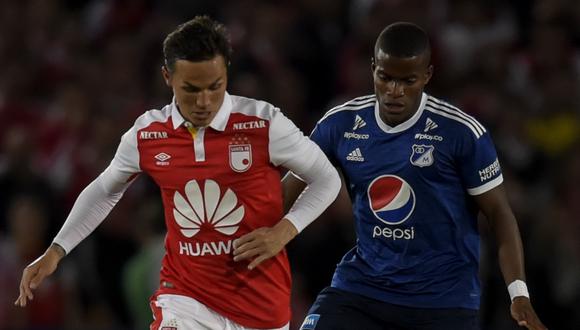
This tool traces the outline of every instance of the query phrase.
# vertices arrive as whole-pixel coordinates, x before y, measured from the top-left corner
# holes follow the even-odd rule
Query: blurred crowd
[[[453,103],[480,120],[490,131],[496,143],[512,206],[518,219],[524,242],[528,283],[537,312],[550,329],[580,329],[580,0],[271,0],[193,0],[1,0],[0,5],[0,310],[0,329],[147,329],[151,318],[147,300],[156,287],[164,235],[164,221],[159,191],[149,178],[141,176],[99,228],[62,261],[60,269],[37,290],[33,303],[24,309],[14,307],[22,268],[42,253],[57,232],[80,191],[109,164],[122,134],[144,110],[163,107],[173,97],[161,78],[162,42],[167,33],[196,14],[207,14],[224,23],[230,30],[234,51],[229,77],[229,92],[265,100],[281,108],[307,134],[326,110],[354,97],[373,93],[370,64],[375,38],[384,26],[400,19],[420,24],[431,35],[435,72],[426,92]],[[344,191],[331,208],[288,246],[294,275],[292,328],[296,330],[318,291],[329,283],[335,265],[354,242],[350,203]],[[516,329],[509,315],[509,297],[498,267],[495,246],[485,221],[481,218],[482,246],[482,329]]]

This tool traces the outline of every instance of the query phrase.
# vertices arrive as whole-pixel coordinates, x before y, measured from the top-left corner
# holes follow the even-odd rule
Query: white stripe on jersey
[[[478,195],[482,194],[496,187],[503,182],[503,177],[501,173],[500,175],[491,181],[488,182],[478,187],[474,188],[467,189],[469,195],[475,196]]]
[[[468,127],[474,134],[478,140],[482,135],[472,124],[461,118],[443,111],[438,110],[429,105],[430,104],[426,105],[425,110],[430,111],[432,112],[440,115],[457,121],[462,123]]]
[[[451,112],[457,113],[463,117],[463,118],[468,119],[477,126],[479,126],[485,133],[485,129],[483,125],[478,122],[475,118],[462,111],[458,108],[448,103],[435,98],[431,96],[430,100],[438,105],[442,106],[447,109]]]
[[[486,132],[486,129],[473,117],[469,115],[457,108],[447,103],[438,100],[430,96],[426,105],[430,108],[427,110],[441,114],[441,112],[451,115],[446,117],[454,119],[452,116],[456,117],[458,121],[459,121],[469,126],[473,130],[478,131],[475,134],[478,138]]]
[[[317,122],[320,123],[329,116],[335,113],[346,110],[352,110],[350,111],[359,110],[367,107],[370,105],[375,103],[375,94],[359,97],[332,108],[324,114],[324,116]]]

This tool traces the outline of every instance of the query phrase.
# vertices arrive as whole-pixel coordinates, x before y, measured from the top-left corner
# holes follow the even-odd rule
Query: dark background
[[[435,75],[426,91],[455,104],[478,119],[490,130],[497,146],[510,199],[524,238],[528,283],[537,312],[550,329],[580,329],[580,83],[580,2],[576,0],[524,1],[389,0],[209,1],[165,1],[157,0],[93,1],[1,0],[0,11],[0,329],[146,329],[151,319],[147,299],[156,286],[164,231],[159,191],[147,177],[139,178],[105,222],[63,261],[57,273],[42,284],[29,308],[14,308],[22,268],[43,252],[60,227],[79,192],[108,165],[122,134],[142,112],[169,104],[172,96],[160,77],[163,37],[180,23],[198,14],[208,14],[228,25],[235,51],[229,79],[229,92],[269,101],[282,109],[307,134],[326,110],[353,97],[372,93],[370,59],[375,38],[384,26],[399,19],[416,22],[427,30],[433,42]],[[343,192],[336,203],[288,246],[294,273],[293,328],[297,328],[318,291],[329,283],[335,265],[354,242],[350,203]],[[482,329],[516,329],[509,316],[509,298],[498,268],[494,241],[482,220]]]

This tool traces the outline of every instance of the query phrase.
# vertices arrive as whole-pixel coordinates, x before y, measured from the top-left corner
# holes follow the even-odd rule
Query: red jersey
[[[283,216],[282,196],[279,167],[297,162],[306,167],[313,161],[304,155],[313,144],[278,109],[265,102],[226,94],[224,102],[209,127],[195,128],[182,117],[175,103],[158,110],[149,111],[137,119],[134,125],[124,136],[107,174],[127,180],[141,171],[150,175],[160,188],[163,201],[167,232],[161,272],[161,284],[157,294],[177,294],[191,297],[242,326],[254,328],[270,328],[281,327],[289,322],[291,282],[290,268],[285,250],[264,262],[252,271],[247,269],[248,262],[233,262],[233,240],[260,227],[275,225]]]

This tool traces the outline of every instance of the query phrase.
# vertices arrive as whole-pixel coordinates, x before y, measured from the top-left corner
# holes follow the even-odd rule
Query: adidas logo
[[[185,187],[185,196],[176,190],[173,200],[174,204],[173,214],[176,222],[181,229],[180,231],[185,237],[190,238],[197,234],[202,226],[211,226],[217,231],[226,235],[232,235],[238,230],[239,224],[244,216],[244,205],[238,205],[238,199],[234,192],[228,188],[222,196],[219,185],[214,180],[205,180],[203,192],[196,180],[190,180]]]
[[[346,159],[352,161],[362,162],[364,161],[364,157],[363,157],[361,152],[359,148],[356,148],[356,149],[352,151],[347,155]]]
[[[432,119],[428,117],[426,120],[424,131],[425,132],[427,132],[434,129],[438,127],[438,126]]]
[[[356,115],[353,128],[353,131],[363,127],[366,126],[366,122],[358,115]]]

